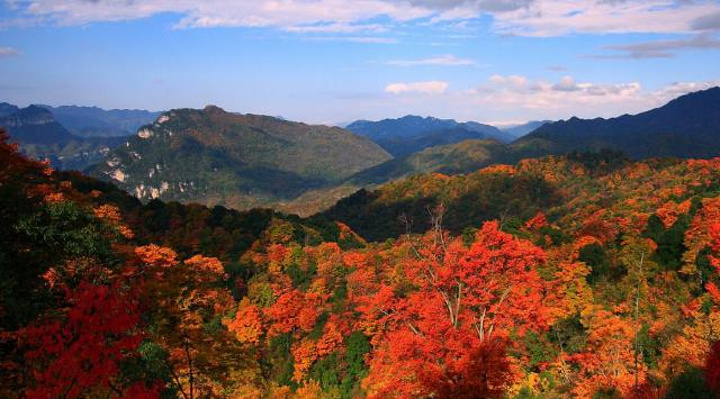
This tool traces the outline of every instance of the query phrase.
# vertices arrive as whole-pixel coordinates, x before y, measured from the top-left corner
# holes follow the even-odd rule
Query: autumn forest
[[[714,398],[720,391],[720,160],[631,160],[611,151],[529,159],[513,165],[493,165],[467,175],[427,174],[383,186],[372,198],[351,197],[324,215],[303,219],[266,210],[234,211],[223,208],[154,201],[144,204],[111,185],[73,172],[62,172],[27,158],[3,135],[0,141],[0,262],[3,278],[0,287],[0,397],[277,398],[433,397],[438,398]],[[513,200],[506,198],[509,187],[522,187]],[[358,210],[353,216],[342,213],[350,204]]]

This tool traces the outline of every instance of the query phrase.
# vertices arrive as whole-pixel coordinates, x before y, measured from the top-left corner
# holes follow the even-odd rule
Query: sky
[[[0,100],[23,106],[31,104],[74,105],[157,110],[203,107],[211,103],[233,112],[265,114],[311,123],[340,124],[359,119],[377,120],[410,114],[477,121],[503,126],[531,120],[608,117],[652,109],[680,95],[720,84],[720,0],[172,0],[0,0],[0,69]]]

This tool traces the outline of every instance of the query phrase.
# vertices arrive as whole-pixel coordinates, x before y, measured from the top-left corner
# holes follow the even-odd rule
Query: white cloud
[[[400,3],[406,1],[411,4],[437,10],[445,10],[472,9],[477,11],[498,12],[513,10],[526,7],[535,0],[399,0],[394,2]]]
[[[660,102],[665,102],[685,94],[701,90],[705,90],[713,87],[720,86],[720,80],[715,81],[699,82],[674,82],[658,90],[653,93],[654,97]]]
[[[21,53],[20,51],[12,47],[0,47],[0,58],[11,57],[20,55]]]
[[[613,84],[579,83],[571,76],[565,76],[555,83],[551,83],[543,80],[532,81],[524,76],[514,75],[506,76],[494,75],[488,78],[489,84],[465,91],[463,95],[473,102],[492,107],[503,108],[515,107],[521,109],[543,109],[547,110],[572,109],[581,106],[595,106],[601,104],[613,103],[637,97],[642,90],[640,83],[636,82]]]
[[[511,75],[505,76],[496,74],[489,77],[488,80],[492,83],[496,85],[505,85],[519,89],[523,88],[527,85],[528,81],[526,77],[518,75]]]
[[[180,21],[176,24],[176,28],[251,27],[270,27],[283,28],[317,24],[348,24],[381,16],[387,16],[396,21],[405,21],[428,16],[436,12],[428,8],[411,4],[405,1],[361,0],[348,1],[342,0],[274,0],[270,1],[254,0],[202,0],[145,0],[141,1],[123,0],[30,0],[15,7],[24,15],[38,18],[40,22],[64,25],[81,25],[101,21],[119,21],[145,18],[162,13],[172,13],[181,15]]]
[[[178,27],[208,27],[263,26],[284,27],[322,22],[351,22],[385,16],[399,22],[428,17],[452,20],[477,17],[481,13],[497,13],[524,8],[535,0],[325,0],[149,0],[138,1],[132,0],[6,0],[13,10],[22,10],[27,14],[50,19],[64,25],[80,25],[100,21],[116,21],[145,18],[162,13],[175,13],[183,16]]]
[[[326,36],[312,36],[305,38],[310,41],[331,42],[339,42],[337,41],[348,42],[370,44],[393,44],[397,43],[397,39],[392,37],[376,36],[354,36],[350,35],[338,36]]]
[[[397,95],[410,93],[427,94],[442,94],[448,89],[448,82],[438,81],[426,81],[424,82],[400,83],[392,83],[387,85],[384,90],[387,93]]]
[[[677,97],[692,92],[720,85],[720,81],[672,83],[658,89],[648,90],[638,82],[603,83],[579,82],[571,76],[566,76],[554,83],[544,80],[532,80],[519,76],[512,77],[496,75],[490,77],[487,83],[468,90],[449,91],[432,100],[432,108],[428,107],[429,113],[434,108],[451,117],[462,119],[489,120],[525,120],[564,119],[573,116],[588,118],[617,116],[627,113],[637,113],[660,106]],[[423,106],[423,99],[414,99],[418,106]],[[408,113],[421,112],[417,110],[407,110]]]
[[[478,65],[475,61],[470,59],[458,58],[453,55],[438,55],[440,56],[411,60],[392,60],[385,63],[387,65],[406,67],[415,66],[433,65],[436,66],[469,66]]]
[[[578,33],[687,33],[706,29],[710,23],[702,23],[702,19],[720,11],[720,6],[716,1],[706,0],[687,1],[683,0],[634,0],[612,1],[580,0],[541,0],[533,2],[529,7],[495,15],[495,26],[497,30],[510,34],[532,36],[557,36]]]
[[[593,0],[323,0],[142,0],[38,0],[16,1],[9,2],[17,17],[15,21],[3,21],[5,26],[21,23],[72,25],[81,25],[102,21],[119,21],[146,18],[157,14],[170,13],[181,16],[175,28],[254,27],[272,27],[301,33],[342,32],[361,32],[367,29],[389,28],[396,22],[406,22],[425,18],[434,23],[458,22],[490,14],[494,19],[493,28],[504,34],[539,36],[554,36],[575,33],[614,33],[637,32],[660,33],[685,33],[720,29],[720,5],[714,0],[632,0],[613,1]],[[381,24],[363,24],[377,18],[393,21]]]
[[[576,83],[574,79],[570,76],[564,76],[560,81],[553,85],[553,89],[557,91],[566,91],[566,92],[579,90],[580,88]]]
[[[296,33],[354,33],[361,32],[365,33],[370,32],[385,32],[389,29],[387,27],[379,24],[358,24],[336,23],[330,24],[317,24],[311,25],[291,26],[283,28],[286,31]]]
[[[668,40],[664,40],[631,44],[624,45],[606,46],[605,49],[617,51],[619,53],[613,54],[592,55],[588,57],[603,59],[620,59],[624,58],[631,59],[664,58],[670,58],[674,57],[677,51],[695,50],[703,50],[720,49],[720,40],[709,34],[703,33],[686,39]]]

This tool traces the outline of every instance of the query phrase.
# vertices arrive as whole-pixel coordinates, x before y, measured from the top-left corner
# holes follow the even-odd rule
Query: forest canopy
[[[11,397],[352,398],[356,397],[517,398],[565,397],[598,398],[718,397],[720,387],[720,159],[630,161],[615,153],[574,154],[488,167],[468,175],[428,174],[388,184],[375,191],[356,194],[320,217],[305,220],[266,210],[240,211],[157,201],[143,204],[109,184],[77,174],[53,171],[48,165],[22,157],[3,132],[0,141],[0,272],[0,396]]]

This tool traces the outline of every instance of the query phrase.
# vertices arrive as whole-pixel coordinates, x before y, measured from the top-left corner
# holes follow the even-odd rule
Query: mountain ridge
[[[95,106],[84,106],[66,105],[55,107],[47,105],[36,105],[52,112],[56,120],[64,126],[75,135],[81,137],[114,137],[129,136],[135,133],[141,126],[151,123],[163,112],[137,109],[105,109]]]
[[[708,158],[720,155],[720,86],[687,94],[674,99],[662,106],[634,115],[627,114],[612,118],[581,119],[576,117],[544,125],[511,144],[514,149],[527,149],[529,154],[540,152],[545,155],[566,153],[575,150],[597,150],[605,148],[621,151],[634,158],[665,157],[696,158]]]
[[[403,117],[394,119],[388,118],[377,121],[359,120],[348,125],[346,129],[365,136],[373,140],[395,157],[403,157],[433,146],[450,144],[470,139],[494,139],[507,143],[511,142],[514,138],[495,127],[475,122],[458,122],[452,119],[441,119],[433,117],[424,117],[412,115],[407,115]]]

